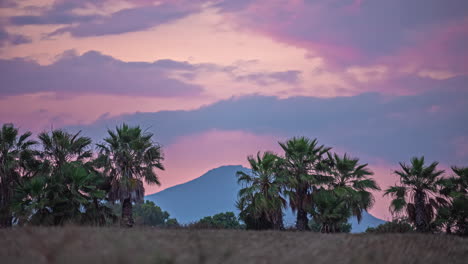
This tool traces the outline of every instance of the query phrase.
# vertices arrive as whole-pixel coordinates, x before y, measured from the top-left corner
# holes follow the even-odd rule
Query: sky
[[[159,173],[162,186],[147,186],[147,193],[153,193],[198,177],[208,170],[222,165],[247,164],[246,157],[259,151],[271,150],[281,153],[277,143],[294,136],[315,138],[338,153],[346,153],[368,164],[382,188],[398,182],[392,171],[398,168],[398,162],[408,162],[411,157],[425,155],[428,161],[438,160],[445,170],[452,165],[468,166],[468,0],[221,0],[82,0],[0,0],[0,123],[14,122],[23,131],[30,130],[36,133],[53,128],[64,128],[74,131],[82,130],[98,142],[105,136],[106,130],[124,122],[141,126],[155,134],[155,140],[163,145],[166,170]],[[389,220],[388,201],[376,193],[376,204],[370,213]]]

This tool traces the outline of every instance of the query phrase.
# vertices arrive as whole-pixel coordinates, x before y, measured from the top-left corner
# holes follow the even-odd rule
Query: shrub
[[[204,229],[239,229],[241,228],[241,224],[239,223],[238,219],[233,212],[228,212],[224,213],[220,213],[213,216],[208,216],[203,218],[196,222],[191,224],[188,226],[189,228]]]
[[[394,220],[390,222],[385,223],[373,228],[371,227],[367,228],[366,233],[405,233],[414,231],[414,230],[413,226],[403,219],[397,219],[399,220]]]

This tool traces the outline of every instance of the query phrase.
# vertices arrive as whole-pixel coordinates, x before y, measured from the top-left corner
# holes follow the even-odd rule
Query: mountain
[[[171,216],[176,218],[180,223],[188,223],[196,221],[203,217],[213,215],[217,213],[229,211],[236,212],[235,203],[237,199],[237,193],[240,187],[237,183],[236,172],[240,170],[248,172],[249,170],[240,166],[223,166],[209,171],[200,177],[188,182],[168,188],[160,192],[146,196],[146,199],[153,201],[164,210],[169,212]]]
[[[249,172],[250,170],[239,165],[231,165],[229,166],[223,166],[209,171],[200,177],[188,182],[166,189],[162,191],[145,197],[146,199],[154,202],[164,210],[169,212],[171,216],[176,218],[181,223],[188,223],[196,221],[206,216],[210,216],[217,213],[231,211],[238,213],[235,204],[240,187],[237,183],[236,174],[237,171]],[[361,232],[365,231],[367,227],[373,227],[386,222],[377,218],[364,211],[362,222],[359,224],[354,216],[349,220],[352,225],[352,232]],[[284,219],[286,225],[293,225],[296,220],[292,212],[287,211]]]

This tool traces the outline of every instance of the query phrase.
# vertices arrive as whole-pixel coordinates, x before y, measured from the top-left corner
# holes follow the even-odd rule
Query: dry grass
[[[443,235],[392,234],[388,235],[331,235],[312,233],[286,232],[268,232],[213,230],[163,230],[147,228],[124,229],[112,228],[65,227],[67,228],[16,228],[9,230],[0,230],[0,263],[160,263],[335,263],[468,263],[468,239]]]

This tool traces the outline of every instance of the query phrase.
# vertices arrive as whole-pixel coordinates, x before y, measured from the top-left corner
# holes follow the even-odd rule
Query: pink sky
[[[259,135],[248,133],[241,131],[228,131],[213,130],[180,138],[173,144],[166,146],[165,153],[167,171],[159,172],[159,175],[163,184],[162,188],[157,186],[147,186],[145,190],[149,193],[156,192],[168,187],[192,180],[194,176],[200,176],[207,171],[220,166],[227,165],[243,165],[245,168],[249,166],[246,157],[249,155],[255,155],[259,150],[264,151],[272,151],[276,153],[283,153],[277,141],[283,141],[287,138],[280,138],[269,135]],[[397,183],[398,178],[393,174],[393,170],[397,168],[382,161],[374,160],[374,164],[370,164],[370,169],[375,173],[375,177],[382,189],[386,188]],[[376,216],[387,220],[392,218],[388,210],[389,199],[380,197],[381,193],[376,191],[377,202],[370,212]],[[343,155],[343,150],[333,149]],[[175,175],[179,177],[172,177]]]
[[[462,99],[467,90],[466,81],[468,74],[468,3],[463,0],[397,0],[393,1],[349,0],[312,1],[300,0],[164,0],[160,1],[104,0],[93,1],[37,0],[4,0],[0,5],[0,123],[13,122],[24,130],[38,132],[51,127],[92,126],[110,119],[139,112],[150,113],[184,110],[187,115],[210,106],[244,98],[270,96],[279,100],[291,98],[314,98],[325,106],[305,116],[337,121],[326,124],[327,131],[320,134],[335,148],[349,152],[369,163],[382,187],[392,183],[395,177],[390,173],[396,166],[396,161],[421,154],[437,157],[438,153],[444,153],[444,163],[465,161],[468,157],[467,126],[454,122],[468,116],[467,106]],[[150,193],[190,180],[217,166],[232,164],[246,165],[246,156],[261,150],[278,150],[277,142],[295,134],[315,137],[315,127],[294,130],[296,124],[309,121],[301,120],[283,127],[279,124],[266,127],[240,123],[226,128],[216,126],[225,117],[210,113],[204,115],[213,125],[194,130],[188,128],[164,142],[167,171],[160,173],[162,186],[147,188]],[[390,101],[395,108],[381,110],[362,110],[359,103],[351,103],[336,113],[327,108],[327,99],[338,103],[343,96],[357,102],[367,94],[377,94],[382,105]],[[385,149],[375,150],[371,145],[385,140],[389,147],[396,148],[400,137],[398,133],[407,133],[401,151],[415,151],[398,155]],[[377,196],[377,205],[371,212],[382,218],[388,218],[388,201]],[[409,147],[412,138],[429,140],[433,146],[422,153]],[[366,128],[355,126],[341,116],[366,115]],[[411,132],[428,118],[434,120],[436,129],[425,129],[423,135]],[[365,143],[374,128],[373,124],[389,119],[374,129],[382,135],[382,140]],[[427,105],[413,98],[426,98],[434,103]],[[245,115],[256,121],[256,109]],[[286,108],[299,107],[293,104]]]

